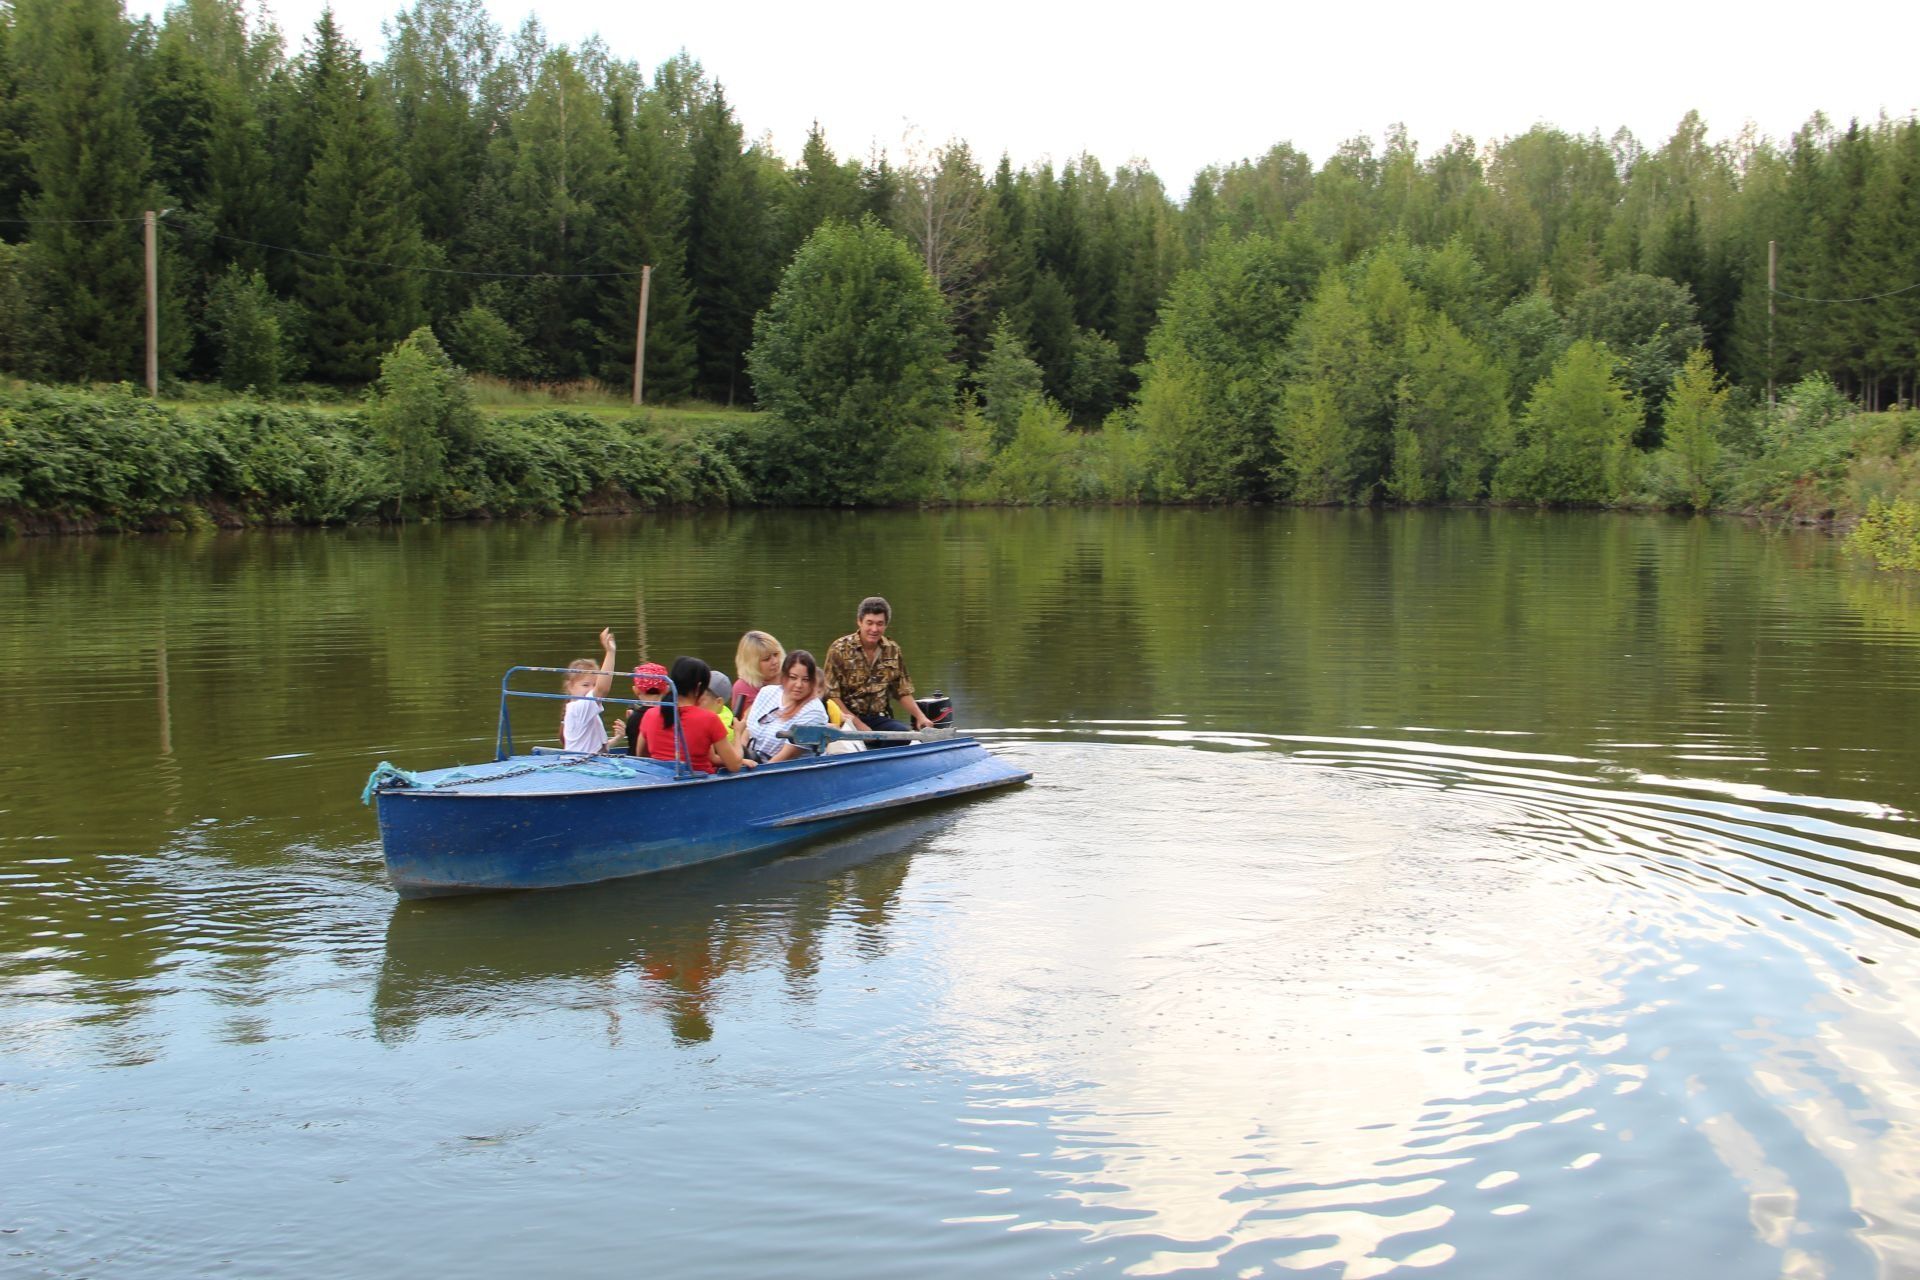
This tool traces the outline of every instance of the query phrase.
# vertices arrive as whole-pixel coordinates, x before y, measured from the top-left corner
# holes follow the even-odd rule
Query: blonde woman
[[[735,654],[736,672],[729,702],[734,718],[736,741],[744,746],[747,740],[745,729],[746,714],[761,689],[780,686],[785,662],[785,652],[779,641],[769,633],[751,629],[742,636]]]

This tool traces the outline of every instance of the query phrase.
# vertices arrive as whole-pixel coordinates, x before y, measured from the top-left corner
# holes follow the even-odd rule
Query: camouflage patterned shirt
[[[905,668],[900,646],[890,638],[881,637],[874,660],[870,664],[855,632],[834,641],[827,651],[824,668],[827,694],[865,722],[892,717],[891,703],[896,699],[912,698],[915,688]]]

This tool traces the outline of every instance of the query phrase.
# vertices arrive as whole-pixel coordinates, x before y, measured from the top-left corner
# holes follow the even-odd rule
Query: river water
[[[1109,510],[730,514],[491,526],[0,544],[0,1274],[27,1276],[1017,1275],[1910,1277],[1920,1270],[1920,587],[1850,566],[1823,535],[1698,520],[1521,513]],[[744,625],[821,652],[869,591],[890,595],[912,672],[1034,781],[750,863],[562,892],[400,904],[386,885],[361,783],[379,759],[418,769],[490,755],[499,671],[588,655],[601,625],[615,627],[624,663],[691,652],[725,664]]]

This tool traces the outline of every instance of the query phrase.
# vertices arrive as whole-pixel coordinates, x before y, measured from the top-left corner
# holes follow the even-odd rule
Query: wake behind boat
[[[504,675],[495,761],[409,774],[383,762],[369,780],[365,796],[376,808],[389,878],[400,896],[409,898],[514,889],[551,888],[652,873],[802,841],[886,811],[1027,781],[1032,775],[996,758],[977,741],[946,730],[894,735],[851,733],[813,725],[795,732],[795,740],[811,747],[838,738],[900,738],[902,745],[841,755],[809,756],[732,774],[696,774],[685,762],[547,751],[513,752],[508,711],[509,699],[562,697],[510,688],[514,674],[564,669],[515,666]],[[605,698],[605,702],[648,707],[651,701]],[[672,705],[672,688],[659,701]]]

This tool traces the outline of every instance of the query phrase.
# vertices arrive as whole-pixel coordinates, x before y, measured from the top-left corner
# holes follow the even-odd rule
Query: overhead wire
[[[473,270],[415,264],[386,263],[273,244],[224,234],[169,220],[165,211],[156,218],[156,223],[179,233],[220,240],[265,250],[334,262],[373,270],[418,272],[454,276],[503,279],[540,279],[557,280],[635,278],[643,273],[639,270],[596,272],[513,272]],[[143,216],[69,219],[0,218],[0,225],[68,225],[133,223],[145,220]]]
[[[638,270],[606,272],[514,272],[480,271],[415,264],[385,263],[278,245],[231,236],[161,219],[171,229],[187,234],[206,237],[268,250],[377,270],[408,271],[456,276],[510,279],[601,279],[638,277],[643,273]]]
[[[1804,302],[1825,304],[1838,303],[1850,303],[1870,301],[1896,296],[1920,289],[1920,282],[1901,288],[1878,294],[1849,298],[1819,298],[1800,295],[1775,287],[1771,289],[1774,294]]]

